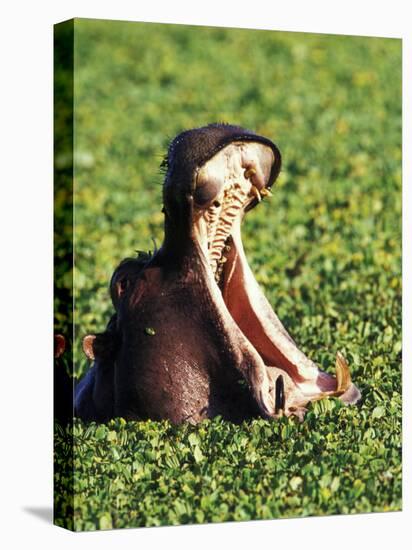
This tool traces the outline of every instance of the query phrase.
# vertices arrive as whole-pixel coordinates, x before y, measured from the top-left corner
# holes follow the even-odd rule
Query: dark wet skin
[[[280,170],[280,152],[271,141],[242,128],[226,125],[211,125],[182,133],[171,143],[165,164],[166,174],[163,190],[165,233],[163,246],[152,256],[125,260],[114,272],[110,287],[115,312],[103,334],[85,337],[84,350],[95,364],[76,388],[75,415],[86,421],[106,421],[113,417],[132,419],[168,419],[175,423],[187,421],[194,423],[218,415],[235,422],[255,416],[270,418],[292,413],[302,419],[307,402],[333,395],[339,396],[347,403],[357,402],[360,394],[352,383],[344,358],[337,362],[337,378],[322,372],[297,347],[261,293],[246,262],[240,236],[240,226],[243,216],[267,196]]]

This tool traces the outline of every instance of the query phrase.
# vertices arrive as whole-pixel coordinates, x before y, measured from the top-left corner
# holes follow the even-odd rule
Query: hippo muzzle
[[[112,417],[167,419],[177,423],[187,421],[194,423],[217,415],[235,421],[260,415],[266,418],[294,415],[302,419],[308,402],[334,395],[346,403],[356,403],[361,394],[352,382],[347,364],[341,353],[336,356],[336,377],[324,372],[299,349],[265,298],[248,265],[241,238],[241,224],[246,214],[271,195],[271,189],[280,171],[281,157],[276,145],[268,139],[236,126],[215,124],[181,133],[173,140],[164,163],[166,174],[163,190],[165,235],[162,247],[152,255],[124,260],[115,271],[110,286],[115,313],[103,334],[85,337],[84,349],[95,364],[76,391],[75,413],[86,420],[107,420]]]

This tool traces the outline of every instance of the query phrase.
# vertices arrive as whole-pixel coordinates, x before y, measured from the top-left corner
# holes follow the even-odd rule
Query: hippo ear
[[[110,285],[110,293],[113,305],[117,311],[117,309],[120,300],[124,295],[130,284],[130,281],[127,274],[122,273],[115,272],[112,277]]]
[[[94,335],[87,335],[83,340],[83,350],[86,355],[90,360],[94,360],[95,356],[93,346],[96,336]]]
[[[122,261],[113,273],[110,283],[110,292],[113,304],[116,310],[121,297],[123,297],[130,286],[136,280],[139,275],[146,267],[152,257],[152,253],[145,253],[141,251],[138,251],[138,257],[132,259],[128,258]]]
[[[66,341],[64,336],[60,334],[56,334],[54,337],[54,357],[57,358],[61,356],[64,352],[66,348]]]
[[[115,292],[118,298],[122,297],[129,285],[129,280],[125,277],[115,282]]]

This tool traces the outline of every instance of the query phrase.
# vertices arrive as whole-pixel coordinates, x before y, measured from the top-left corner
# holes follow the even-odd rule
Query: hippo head
[[[246,214],[268,197],[281,168],[281,154],[272,141],[240,127],[223,124],[212,125],[183,132],[172,141],[164,165],[166,173],[163,191],[165,235],[162,247],[147,261],[128,260],[120,265],[113,276],[111,286],[113,302],[116,310],[116,340],[119,344],[114,358],[114,414],[132,418],[138,417],[167,418],[177,422],[187,419],[194,422],[219,414],[229,418],[243,418],[255,410],[264,417],[276,417],[283,414],[302,418],[309,402],[330,396],[340,397],[345,403],[355,403],[361,395],[352,382],[346,360],[338,352],[336,362],[336,376],[323,372],[297,346],[265,298],[248,265],[241,238],[241,224]],[[237,391],[239,380],[245,382],[247,399]]]
[[[225,201],[226,206],[230,201],[228,194],[231,188],[234,200],[253,185],[256,194],[248,204],[240,206],[237,199],[239,213],[254,206],[261,199],[260,190],[267,194],[279,173],[281,165],[280,153],[276,146],[269,140],[237,126],[215,124],[187,131],[179,135],[172,141],[163,164],[167,170],[163,190],[165,221],[165,242],[169,248],[174,243],[174,250],[184,247],[191,240],[204,241],[204,230],[209,223],[210,213],[216,214],[216,221],[225,210],[218,200]]]

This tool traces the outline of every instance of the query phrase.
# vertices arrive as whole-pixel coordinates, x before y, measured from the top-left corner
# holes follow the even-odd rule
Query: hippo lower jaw
[[[241,223],[245,213],[271,193],[266,185],[274,155],[268,146],[257,143],[235,143],[226,147],[203,166],[197,175],[194,197],[192,237],[197,246],[205,277],[221,318],[225,321],[231,338],[237,341],[239,346],[255,356],[254,374],[258,373],[259,381],[249,381],[249,385],[263,414],[269,417],[292,414],[302,418],[309,402],[331,396],[339,397],[345,403],[356,403],[360,398],[360,392],[352,382],[347,364],[341,353],[336,354],[336,377],[321,371],[297,346],[267,301],[253,275],[246,258],[241,237]]]

